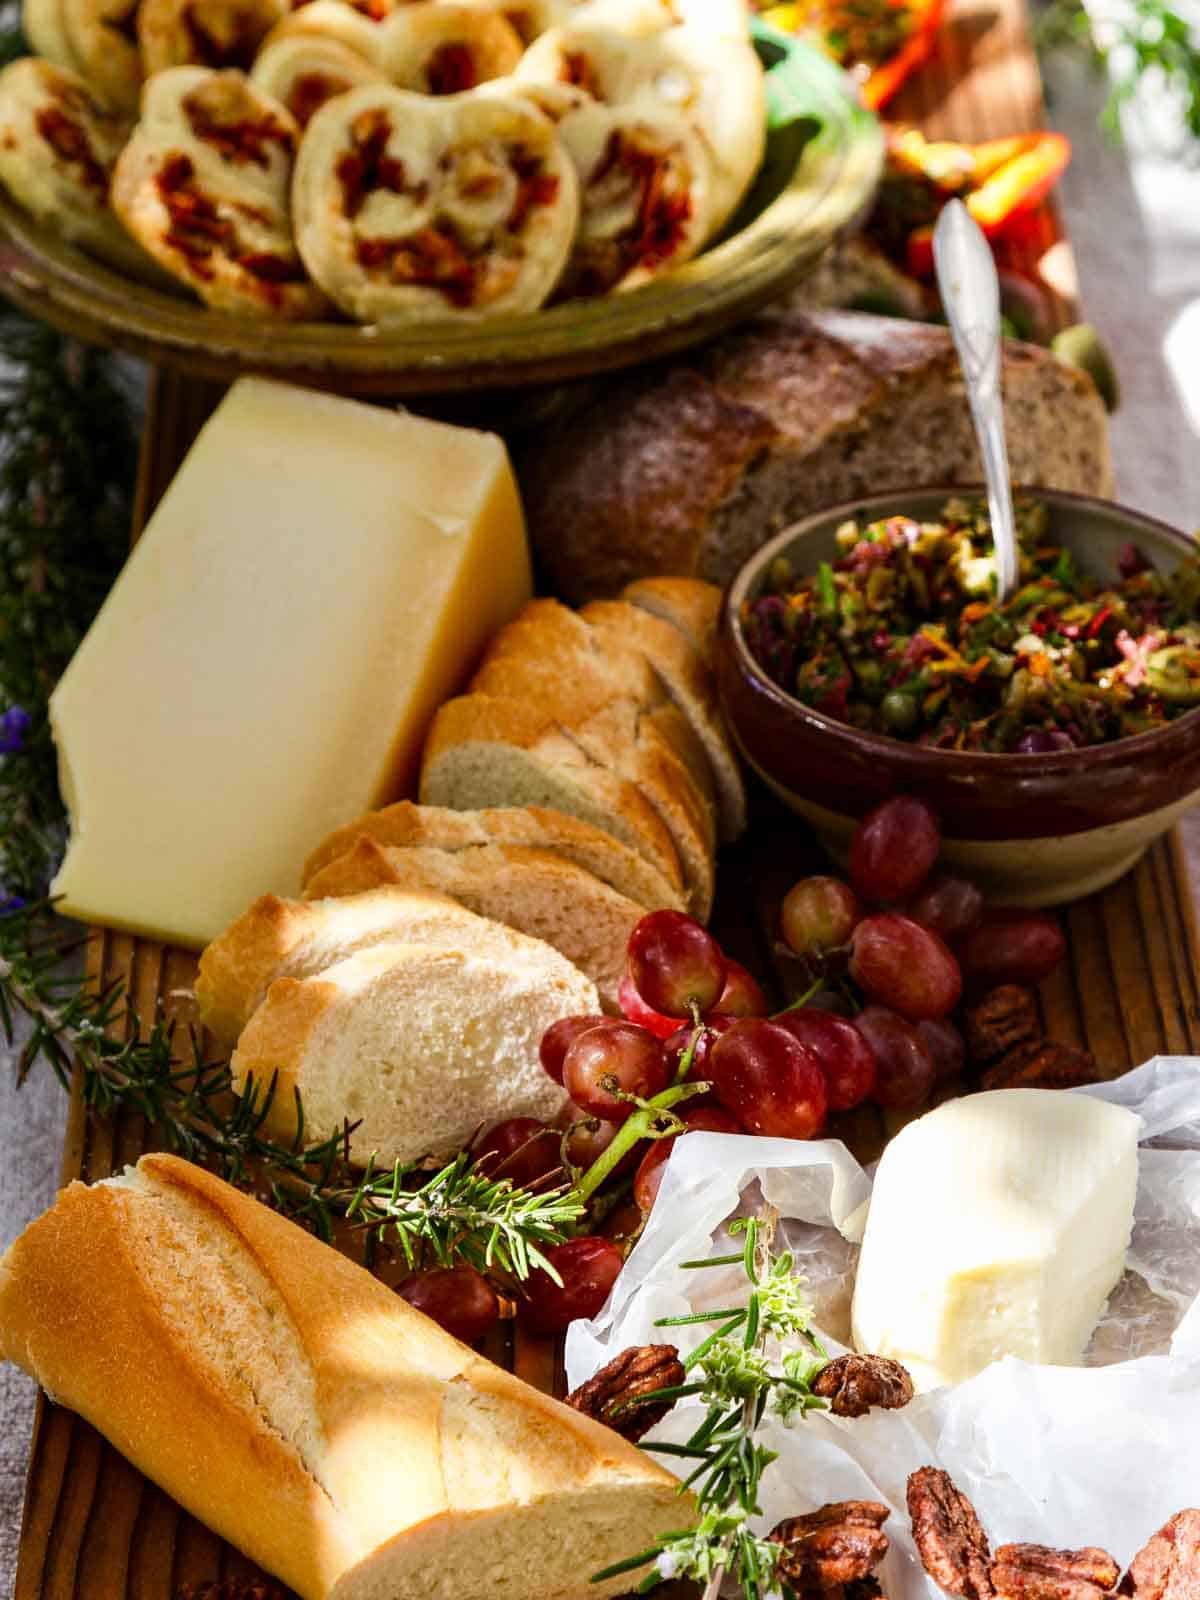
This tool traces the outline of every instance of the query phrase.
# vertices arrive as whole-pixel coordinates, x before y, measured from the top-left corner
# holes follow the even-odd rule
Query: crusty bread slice
[[[663,819],[633,784],[614,774],[605,764],[587,755],[552,716],[547,716],[539,707],[470,693],[445,702],[435,717],[425,746],[420,781],[420,800],[427,805],[463,810],[536,805],[562,811],[602,829],[645,856],[676,885],[684,884],[678,853]]]
[[[609,645],[632,644],[646,657],[660,683],[695,735],[705,753],[715,788],[721,837],[727,842],[738,838],[746,825],[746,796],[739,767],[717,703],[711,672],[682,634],[664,619],[623,600],[591,602],[579,614]]]
[[[626,969],[628,938],[646,908],[620,895],[584,869],[542,850],[489,844],[450,852],[427,846],[396,848],[361,835],[351,850],[314,875],[307,892],[314,896],[356,895],[385,883],[418,890],[426,887],[451,896],[479,917],[492,919],[553,946],[593,981],[607,1010],[617,1009],[617,987]]]
[[[243,1031],[231,1062],[235,1088],[242,1093],[251,1075],[260,1086],[278,1078],[268,1121],[281,1138],[295,1134],[295,1090],[302,1096],[306,1130],[317,1140],[331,1135],[347,1120],[360,1124],[350,1137],[350,1158],[364,1164],[373,1154],[386,1163],[447,1156],[463,1147],[480,1126],[519,1115],[550,1119],[563,1107],[563,1092],[542,1070],[537,1049],[544,1031],[560,1017],[598,1010],[595,986],[568,961],[542,942],[526,938],[525,956],[474,943],[452,948],[402,943],[374,945],[306,979],[277,979]]]
[[[400,801],[335,830],[313,851],[305,865],[302,882],[307,885],[319,870],[350,850],[363,835],[390,846],[428,846],[452,852],[489,844],[520,846],[545,850],[590,872],[621,895],[650,909],[685,909],[685,895],[647,859],[606,832],[565,813],[535,806],[458,811]]]
[[[700,579],[685,577],[650,577],[632,581],[623,589],[623,597],[632,604],[669,623],[679,631],[707,666],[712,667],[722,598],[720,587]]]
[[[177,1157],[151,1154],[122,1177],[90,1187],[73,1182],[0,1260],[0,1356],[16,1361],[55,1398],[84,1416],[149,1479],[306,1600],[596,1600],[628,1588],[629,1577],[591,1586],[591,1574],[652,1544],[657,1533],[686,1524],[695,1512],[670,1475],[616,1433],[535,1391],[461,1345],[356,1264],[251,1198]]]
[[[202,953],[195,990],[201,1021],[221,1044],[232,1046],[275,979],[286,976],[298,979],[316,975],[358,951],[384,943],[408,942],[448,947],[482,947],[524,958],[527,942],[507,927],[474,914],[454,899],[430,889],[387,886],[350,897],[303,901],[263,895]]]

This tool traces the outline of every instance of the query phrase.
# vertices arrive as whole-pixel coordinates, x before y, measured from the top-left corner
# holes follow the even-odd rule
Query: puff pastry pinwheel
[[[560,27],[543,34],[526,52],[513,75],[519,80],[558,80],[584,89],[597,100],[614,105],[635,105],[683,115],[695,126],[704,141],[712,163],[710,229],[718,230],[734,211],[763,160],[766,123],[765,80],[761,65],[749,41],[716,35],[684,25],[635,40],[608,28]]]
[[[394,84],[406,89],[439,96],[470,91],[483,83],[510,75],[524,54],[521,38],[503,14],[445,0],[418,0],[395,10],[380,27],[382,71]]]
[[[268,32],[289,13],[288,0],[140,0],[137,15],[138,40],[147,77],[177,65],[195,64],[213,68],[233,67],[248,71]],[[82,4],[85,0],[65,0],[65,4]]]
[[[305,127],[317,110],[331,98],[363,84],[385,81],[382,73],[356,51],[334,39],[316,34],[298,34],[277,38],[263,48],[256,59],[249,78],[253,84],[286,107],[301,128]]]
[[[324,297],[308,280],[295,247],[290,221],[289,190],[299,129],[286,109],[251,85],[241,72],[181,66],[158,74],[146,84],[141,121],[115,165],[111,194],[113,206],[131,234],[164,268],[215,308],[262,317],[299,318],[318,316],[325,308]]]
[[[96,98],[113,110],[136,115],[143,74],[143,64],[135,34],[136,0],[58,0],[61,10],[61,24],[74,65]]]
[[[150,264],[122,227],[108,205],[111,170],[128,134],[128,123],[100,107],[80,75],[37,58],[25,56],[0,71],[0,180],[23,209],[54,232],[123,270],[145,276]]]
[[[306,4],[292,12],[277,24],[263,42],[262,50],[268,49],[281,38],[306,37],[320,37],[332,40],[354,51],[373,66],[380,68],[382,55],[382,21],[340,0],[311,0]]]
[[[578,218],[578,187],[574,169],[550,122],[522,97],[477,93],[431,98],[391,87],[366,87],[329,101],[309,123],[297,163],[293,194],[297,243],[312,276],[337,304],[361,321],[394,322],[533,311],[548,299],[569,257]]]
[[[685,23],[713,33],[744,37],[748,36],[749,20],[745,0],[461,0],[476,7],[498,11],[507,16],[527,43],[555,26],[604,26],[635,37]]]

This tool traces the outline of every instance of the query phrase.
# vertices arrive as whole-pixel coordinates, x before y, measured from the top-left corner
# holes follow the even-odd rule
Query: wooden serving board
[[[257,1570],[132,1469],[88,1424],[41,1398],[36,1417],[14,1600],[171,1600],[180,1586],[218,1579],[252,1579]],[[1200,1053],[1200,953],[1179,840],[1162,840],[1123,882],[1065,912],[1071,957],[1042,989],[1046,1031],[1063,1042],[1083,1044],[1113,1076],[1157,1053]],[[1019,0],[957,0],[935,57],[889,111],[897,119],[917,122],[932,136],[977,140],[1036,127],[1043,117],[1040,84]],[[769,981],[773,972],[771,930],[779,898],[796,877],[814,869],[815,851],[800,824],[759,794],[749,835],[722,858],[715,928],[728,950]],[[189,1022],[195,957],[146,940],[95,930],[88,943],[88,971],[99,984],[122,980],[144,1022],[162,1014]],[[153,383],[142,457],[136,524],[140,529],[221,392],[217,386],[160,372]],[[104,1178],[148,1149],[146,1126],[131,1113],[106,1122],[87,1117],[75,1088],[64,1155],[63,1180]],[[562,1392],[559,1349],[503,1322],[485,1347],[488,1355],[540,1388]],[[1031,264],[1049,251],[1054,286],[1069,298],[1074,277],[1053,209],[1040,213],[1025,242]],[[862,1155],[873,1153],[890,1130],[875,1113],[854,1114],[841,1131]]]

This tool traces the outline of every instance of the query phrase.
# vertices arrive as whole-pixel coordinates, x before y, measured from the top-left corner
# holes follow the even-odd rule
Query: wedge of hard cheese
[[[583,1600],[627,1589],[628,1577],[592,1586],[591,1574],[646,1547],[661,1530],[686,1525],[694,1512],[673,1478],[615,1433],[533,1390],[461,1345],[363,1270],[262,1205],[178,1158],[154,1154],[120,1178],[89,1188],[74,1182],[0,1259],[0,1356],[17,1362],[58,1401],[80,1413],[138,1468],[188,1510],[308,1600]]]
[[[198,947],[214,937],[257,895],[296,893],[305,856],[334,826],[405,793],[434,710],[468,677],[490,635],[529,598],[530,575],[520,506],[504,446],[497,437],[255,379],[237,382],[194,445],[52,699],[51,712],[73,827],[68,853],[54,888],[69,914]]]

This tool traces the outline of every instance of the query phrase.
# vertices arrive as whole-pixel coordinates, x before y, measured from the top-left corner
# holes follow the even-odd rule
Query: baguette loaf
[[[308,1600],[578,1600],[627,1589],[628,1578],[592,1586],[590,1574],[638,1551],[692,1514],[674,1479],[617,1434],[537,1392],[474,1354],[338,1252],[207,1173],[174,1157],[152,1154],[119,1178],[89,1187],[73,1182],[0,1260],[0,1356],[18,1363],[56,1399],[88,1419],[142,1472],[213,1529]]]
[[[519,961],[533,956],[532,941],[498,923],[474,914],[450,896],[430,890],[387,886],[349,897],[298,901],[263,895],[202,953],[195,989],[201,1023],[224,1045],[232,1046],[277,977],[314,977],[349,956],[382,943],[416,943],[448,948],[485,948],[501,957],[507,954]]]
[[[662,576],[638,579],[625,586],[621,596],[630,603],[672,625],[686,640],[702,661],[712,670],[721,605],[722,592],[719,586],[700,579]]]
[[[510,846],[484,845],[453,852],[425,846],[393,847],[365,835],[345,854],[315,873],[307,892],[314,897],[358,896],[383,884],[395,884],[411,890],[432,889],[451,896],[481,918],[490,918],[554,947],[593,981],[606,1008],[617,1009],[617,987],[625,971],[628,939],[646,908],[623,897],[582,868],[542,850]]]
[[[307,859],[303,876],[304,887],[324,867],[347,852],[364,836],[390,846],[429,846],[454,853],[490,843],[544,850],[588,871],[629,900],[650,908],[684,909],[685,897],[650,861],[604,831],[567,814],[536,806],[457,811],[402,801],[366,815],[330,834]]]
[[[544,572],[558,594],[574,601],[617,594],[624,583],[650,574],[679,574],[727,583],[750,554],[780,528],[811,511],[885,489],[978,482],[983,476],[951,339],[943,328],[836,310],[808,315],[770,313],[671,364],[597,385],[580,409],[562,415],[530,440],[517,464],[530,535]],[[1010,463],[1016,482],[1107,495],[1112,477],[1104,406],[1089,378],[1040,347],[1005,341],[1004,380]]]
[[[372,946],[309,978],[277,978],[242,1032],[231,1062],[235,1090],[245,1094],[248,1078],[263,1086],[276,1081],[267,1122],[282,1140],[296,1135],[296,1090],[302,1098],[306,1130],[319,1140],[336,1133],[346,1120],[359,1124],[350,1134],[349,1158],[363,1165],[375,1154],[385,1163],[447,1157],[464,1147],[478,1127],[521,1115],[551,1121],[564,1104],[564,1094],[542,1069],[537,1048],[549,1024],[566,1015],[597,1012],[596,988],[564,958],[538,941],[526,940],[526,956],[475,943],[453,948],[398,943]]]

